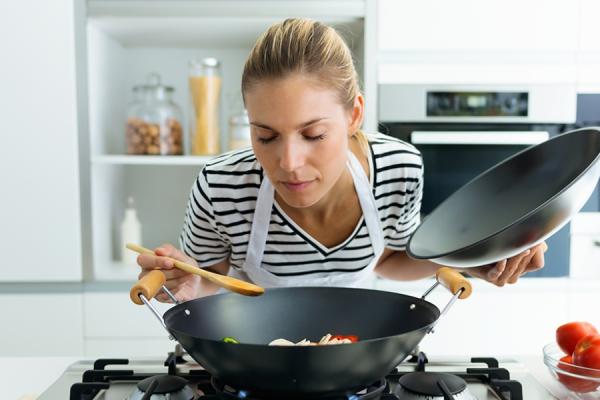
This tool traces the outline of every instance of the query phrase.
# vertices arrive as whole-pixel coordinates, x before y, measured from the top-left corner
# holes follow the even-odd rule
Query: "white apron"
[[[349,151],[348,167],[351,173],[374,252],[374,257],[371,263],[365,268],[359,271],[347,273],[332,273],[324,277],[283,277],[275,275],[264,269],[261,265],[266,244],[272,209],[274,201],[274,188],[265,174],[259,191],[248,246],[245,262],[241,272],[231,268],[229,275],[243,280],[250,281],[264,288],[294,286],[327,286],[368,287],[374,276],[373,271],[384,249],[384,238],[378,214],[376,203],[367,177],[357,158]]]

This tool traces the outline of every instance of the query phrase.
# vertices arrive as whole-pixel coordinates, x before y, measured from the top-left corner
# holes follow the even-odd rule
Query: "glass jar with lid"
[[[251,147],[251,132],[248,114],[246,108],[240,113],[232,116],[229,120],[229,150],[236,150]]]
[[[214,58],[206,58],[200,61],[192,60],[189,64],[189,83],[191,108],[190,119],[190,134],[192,154],[197,155],[211,155],[218,154],[220,146],[219,113],[219,106],[221,86],[220,62]]]
[[[180,108],[172,99],[174,88],[162,85],[160,76],[154,73],[149,76],[146,84],[133,87],[134,99],[129,105],[127,111],[126,140],[127,154],[150,155],[183,155],[183,147],[182,113]]]

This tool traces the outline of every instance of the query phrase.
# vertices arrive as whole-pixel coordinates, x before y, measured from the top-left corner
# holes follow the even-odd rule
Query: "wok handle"
[[[439,321],[449,310],[458,299],[466,299],[472,294],[472,287],[469,281],[457,271],[448,267],[441,267],[436,274],[436,281],[434,285],[426,291],[422,298],[423,299],[435,289],[440,284],[446,287],[453,295],[448,303],[441,312],[439,318],[432,324],[428,328],[427,333],[431,333]]]
[[[469,281],[462,275],[457,271],[451,268],[445,267],[441,267],[436,274],[437,281],[447,288],[452,294],[456,294],[462,290],[461,294],[457,297],[460,299],[466,299],[471,295],[472,291],[472,287]]]
[[[130,291],[130,298],[132,302],[139,305],[143,305],[144,303],[141,299],[140,295],[142,295],[148,300],[152,299],[158,292],[164,284],[166,280],[166,277],[162,271],[158,270],[152,270],[135,284]]]

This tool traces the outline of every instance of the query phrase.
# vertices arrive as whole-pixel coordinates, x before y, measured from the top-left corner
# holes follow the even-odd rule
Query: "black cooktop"
[[[400,400],[404,398],[440,398],[446,400],[453,399],[467,390],[467,384],[475,382],[485,384],[499,398],[505,400],[522,400],[522,388],[519,382],[511,379],[508,370],[499,367],[498,361],[493,358],[472,358],[470,362],[487,366],[483,368],[468,368],[449,373],[431,372],[427,371],[428,360],[423,352],[403,362],[403,370],[394,369],[386,376],[366,387],[350,388],[344,392],[308,394],[280,393],[270,393],[241,388],[234,388],[211,376],[205,369],[192,369],[184,373],[178,371],[178,366],[187,362],[182,356],[170,352],[165,361],[166,373],[155,375],[147,373],[139,373],[127,367],[129,359],[99,359],[94,362],[93,370],[84,371],[81,381],[71,386],[69,400],[89,400],[98,398],[102,391],[110,391],[111,384],[125,381],[136,383],[137,389],[131,395],[131,399],[169,398],[165,394],[171,393],[172,399],[203,400],[243,399],[250,400],[294,399],[345,400],[368,400],[372,399],[391,400]]]

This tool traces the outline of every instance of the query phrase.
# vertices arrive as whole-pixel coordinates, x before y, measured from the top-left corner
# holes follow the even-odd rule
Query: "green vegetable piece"
[[[231,337],[227,337],[223,338],[223,340],[226,344],[227,343],[239,344],[239,343],[235,338]]]

